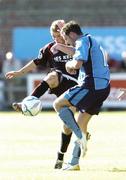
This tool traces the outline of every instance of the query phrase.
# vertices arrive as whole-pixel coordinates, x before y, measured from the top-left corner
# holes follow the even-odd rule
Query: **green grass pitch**
[[[42,112],[35,117],[28,117],[24,116],[20,113],[8,112],[0,112],[0,180],[67,180],[126,180],[126,112],[101,112],[98,116],[94,116],[90,122],[88,129],[91,134],[91,138],[88,144],[88,149],[87,154],[84,159],[81,157],[80,162],[81,170],[72,172],[68,171],[58,170],[53,169],[56,158],[56,156],[60,141],[60,134],[62,127],[62,123],[57,117],[55,112],[46,112]],[[68,162],[72,148],[74,136],[73,137],[68,152],[65,156],[65,162]]]

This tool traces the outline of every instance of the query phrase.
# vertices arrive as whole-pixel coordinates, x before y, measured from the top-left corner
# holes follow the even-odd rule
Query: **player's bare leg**
[[[79,165],[79,161],[81,150],[82,148],[82,154],[84,154],[86,150],[87,138],[86,140],[87,129],[87,125],[91,117],[91,115],[87,113],[79,113],[78,120],[77,118],[78,125],[76,122],[73,114],[68,107],[72,106],[71,105],[65,98],[64,100],[64,95],[62,95],[57,99],[55,100],[54,105],[55,110],[59,113],[58,114],[65,124],[74,131],[75,135],[79,138],[77,139],[79,140],[75,141],[75,146],[73,150],[73,157],[71,163],[70,161],[70,166],[69,170],[71,167],[75,169],[72,170],[79,170],[78,165]],[[77,169],[76,167],[77,165]]]
[[[64,133],[64,130],[61,134],[61,144],[60,149],[57,154],[57,158],[54,168],[57,169],[61,169],[63,166],[64,160],[64,156],[67,151],[71,138],[72,134],[71,130],[64,125],[65,131]],[[86,137],[87,141],[89,140],[91,136],[89,132],[87,132]],[[86,150],[87,152],[87,149]]]
[[[87,145],[85,150],[81,152],[80,144],[82,144],[78,141],[79,140],[75,141],[73,150],[72,157],[70,161],[64,169],[65,170],[69,171],[70,170],[80,170],[79,161],[81,153],[85,153],[81,155],[84,157],[86,154],[87,149]],[[92,116],[92,115],[89,114],[85,112],[83,113],[80,112],[78,117],[77,120],[78,123],[83,133],[84,132],[86,135],[86,141],[90,139],[90,135],[87,131],[87,127],[88,123]],[[84,141],[84,146],[85,144],[85,139]]]
[[[61,169],[63,165],[64,159],[64,155],[66,152],[70,142],[72,134],[72,132],[64,123],[63,128],[63,130],[61,134],[61,143],[60,148],[57,154],[57,158],[54,168],[57,169]]]
[[[57,169],[61,169],[63,165],[64,160],[64,156],[67,151],[71,138],[72,134],[72,132],[64,123],[63,125],[63,129],[61,133],[61,143],[60,148],[57,154],[57,158],[54,168]],[[76,108],[72,107],[71,108],[72,112],[74,113],[76,110]]]

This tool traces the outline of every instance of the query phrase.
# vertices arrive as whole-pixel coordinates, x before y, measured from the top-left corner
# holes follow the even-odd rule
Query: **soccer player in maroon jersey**
[[[40,83],[34,90],[31,94],[32,96],[41,97],[45,92],[49,90],[49,93],[54,94],[58,97],[68,89],[78,84],[77,83],[78,72],[72,75],[67,72],[65,66],[66,62],[72,60],[72,56],[70,56],[60,51],[56,51],[54,55],[51,51],[51,47],[56,43],[58,43],[65,44],[64,40],[60,34],[60,30],[63,26],[65,24],[64,20],[57,20],[51,23],[50,32],[53,39],[53,42],[51,42],[40,49],[39,54],[37,58],[32,60],[22,68],[20,70],[16,71],[11,71],[7,73],[5,75],[7,79],[10,79],[19,77],[26,74],[34,69],[38,66],[41,66],[46,68],[47,64],[48,64],[50,68],[50,72],[42,79]],[[64,125],[63,130],[61,134],[61,144],[57,157],[56,163],[54,168],[57,169],[61,169],[63,164],[64,153],[66,152],[71,138],[72,133],[71,130]],[[21,103],[13,103],[13,107],[16,111],[20,111],[21,109]]]

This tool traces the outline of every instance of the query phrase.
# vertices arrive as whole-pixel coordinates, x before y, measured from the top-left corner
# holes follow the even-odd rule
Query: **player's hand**
[[[66,69],[69,74],[74,74],[72,75],[76,74],[76,70],[75,69],[67,68]]]
[[[20,72],[18,71],[11,71],[5,74],[6,79],[10,79],[15,78],[20,76]]]
[[[58,21],[57,26],[59,27],[60,31],[65,24],[65,21],[63,20],[59,20],[61,21]]]
[[[120,92],[117,98],[119,100],[124,100],[122,99],[126,98],[126,89],[120,89]]]

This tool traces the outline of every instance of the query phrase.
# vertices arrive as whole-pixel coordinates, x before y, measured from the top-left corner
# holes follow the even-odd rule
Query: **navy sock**
[[[63,161],[64,157],[64,153],[58,152],[57,157],[57,159]]]

